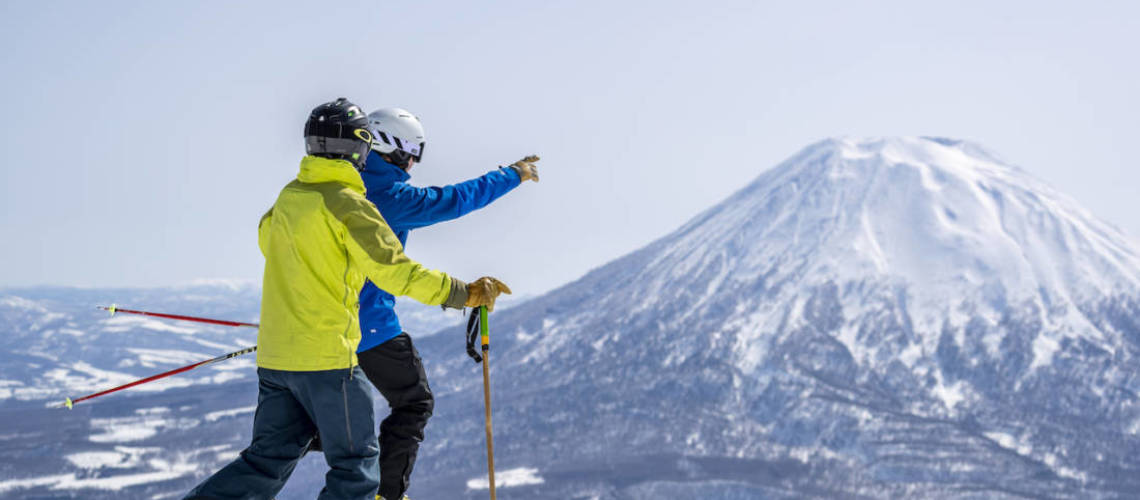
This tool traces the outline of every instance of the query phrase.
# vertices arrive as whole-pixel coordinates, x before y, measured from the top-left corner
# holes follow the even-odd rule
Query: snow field
[[[0,380],[0,400],[11,398],[13,395],[14,388],[18,388],[24,385],[22,382],[14,380]]]
[[[56,367],[44,373],[36,387],[24,387],[13,384],[8,386],[0,385],[0,400],[13,397],[19,400],[28,401],[51,399],[47,404],[56,403],[65,396],[74,397],[122,385],[161,371],[211,358],[216,355],[172,350],[162,350],[129,348],[125,351],[139,357],[135,359],[124,359],[118,363],[118,368],[129,368],[140,364],[155,373],[130,374],[119,371],[100,369],[84,361]],[[156,380],[129,389],[131,393],[146,392],[158,392],[198,385],[220,384],[255,377],[255,366],[252,356],[244,359],[240,358],[229,360],[225,363],[205,367],[190,373]]]
[[[112,451],[94,451],[77,453],[65,456],[66,460],[76,467],[88,470],[107,468],[121,469],[138,467],[143,464],[145,455],[155,455],[162,452],[162,448],[152,447],[137,447],[115,446]]]
[[[538,469],[530,468],[517,468],[496,472],[495,482],[496,488],[504,488],[533,485],[544,484],[545,480],[538,475]],[[490,486],[490,482],[487,476],[479,477],[467,481],[466,485],[469,490],[489,490]]]
[[[162,321],[142,316],[123,314],[118,314],[110,318],[103,320],[101,331],[109,333],[120,333],[129,332],[136,329],[144,329],[162,332],[185,334],[191,334],[200,332],[203,328],[175,325],[173,321]]]
[[[201,353],[175,350],[145,349],[141,348],[127,348],[126,351],[137,356],[138,363],[145,367],[151,368],[155,368],[161,365],[185,365],[211,358],[215,356]]]
[[[204,419],[209,422],[213,422],[223,418],[232,417],[245,414],[252,414],[256,409],[255,405],[227,410],[218,411],[207,413],[204,417]]]
[[[1057,454],[1050,452],[1035,451],[1032,445],[1024,436],[1017,438],[1007,433],[994,431],[982,433],[987,437],[1003,448],[1013,451],[1019,455],[1039,461],[1050,468],[1059,476],[1083,482],[1087,481],[1087,474],[1072,468],[1062,465]]]
[[[220,457],[224,454],[237,454],[227,445],[220,445],[177,454],[171,459],[162,448],[115,446],[112,451],[95,451],[75,453],[64,458],[76,468],[83,470],[83,474],[71,473],[20,479],[0,480],[0,494],[33,488],[48,487],[52,490],[93,490],[118,491],[134,486],[171,480],[198,472],[201,467],[198,463],[201,456]],[[116,474],[115,470],[144,469],[124,474]]]
[[[141,377],[121,372],[100,369],[81,361],[66,367],[56,368],[45,373],[43,379],[52,382],[55,387],[63,388],[74,393],[82,393],[93,392],[128,383]],[[194,382],[186,378],[171,377],[162,379],[135,387],[131,391],[148,392],[159,392],[173,388],[190,386]]]
[[[88,437],[89,441],[97,443],[127,443],[140,441],[153,437],[160,431],[166,429],[187,429],[196,427],[200,424],[199,420],[184,418],[166,418],[156,415],[141,415],[132,417],[94,418],[90,420],[90,426],[96,432]]]

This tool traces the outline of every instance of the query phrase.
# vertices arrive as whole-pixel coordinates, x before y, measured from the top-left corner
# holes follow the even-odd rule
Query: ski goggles
[[[395,135],[391,135],[379,130],[374,130],[372,136],[372,145],[379,145],[381,142],[391,148],[398,149],[412,156],[418,164],[421,161],[426,142],[419,142],[403,140]],[[379,151],[386,148],[373,148]]]

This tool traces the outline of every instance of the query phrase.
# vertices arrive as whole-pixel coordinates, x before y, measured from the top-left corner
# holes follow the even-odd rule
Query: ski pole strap
[[[467,354],[473,359],[475,363],[482,363],[482,358],[475,346],[476,341],[480,334],[480,316],[479,312],[482,308],[477,307],[472,309],[468,319],[466,334],[467,332],[466,346]]]

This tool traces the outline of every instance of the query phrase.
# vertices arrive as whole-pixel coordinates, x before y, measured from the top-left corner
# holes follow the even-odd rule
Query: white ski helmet
[[[399,163],[404,163],[408,157],[414,158],[417,163],[421,161],[425,144],[425,136],[423,128],[418,118],[406,110],[399,108],[383,108],[372,112],[368,115],[369,127],[373,135],[371,145],[372,150],[384,154],[394,155]]]

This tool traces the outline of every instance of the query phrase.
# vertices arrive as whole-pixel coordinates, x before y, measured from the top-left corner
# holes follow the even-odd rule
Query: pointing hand
[[[532,181],[538,182],[539,178],[536,165],[533,164],[541,159],[536,155],[530,155],[514,163],[510,167],[515,169],[519,174],[521,181],[534,180]]]

